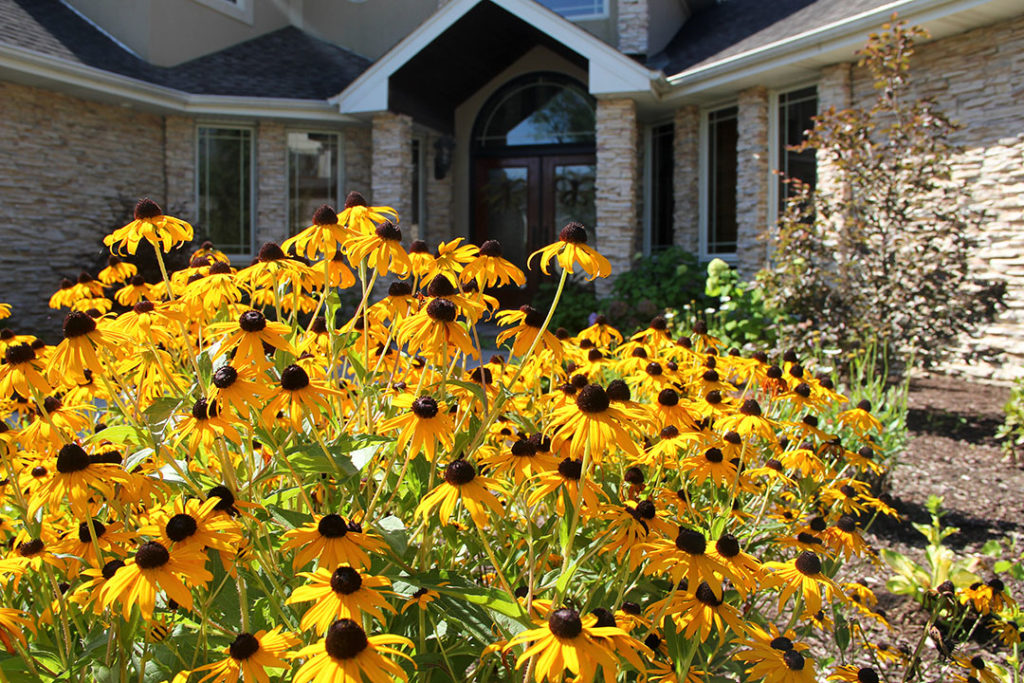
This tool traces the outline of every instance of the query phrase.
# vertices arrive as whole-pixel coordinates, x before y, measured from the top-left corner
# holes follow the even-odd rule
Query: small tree
[[[958,127],[928,100],[910,98],[909,69],[915,39],[927,36],[924,30],[894,20],[870,38],[858,64],[870,70],[878,93],[871,108],[830,109],[816,118],[816,125],[799,149],[815,148],[832,175],[813,192],[798,183],[774,234],[771,264],[758,275],[769,304],[791,313],[797,321],[780,331],[784,343],[797,346],[825,344],[851,351],[872,347],[897,363],[911,359],[922,365],[931,365],[957,351],[959,338],[995,316],[1004,286],[973,277],[968,257],[984,216],[972,206],[969,188],[952,178],[952,162],[958,151],[950,139]],[[808,338],[810,329],[817,330],[816,338]]]

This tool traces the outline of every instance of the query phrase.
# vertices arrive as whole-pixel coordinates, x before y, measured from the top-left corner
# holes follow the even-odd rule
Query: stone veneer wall
[[[275,242],[279,244],[289,236],[288,203],[288,167],[287,136],[284,124],[273,121],[261,121],[256,132],[256,196],[255,247],[257,251],[265,242]]]
[[[339,203],[343,205],[345,196],[352,191],[357,191],[370,198],[372,181],[371,174],[372,150],[371,127],[351,126],[343,129],[342,133],[344,152],[344,184]],[[338,206],[338,212],[343,207]]]
[[[737,268],[741,277],[750,279],[765,262],[766,247],[758,238],[764,231],[768,221],[768,213],[770,172],[768,140],[769,102],[767,90],[763,87],[755,87],[739,93],[738,102],[737,187],[736,207],[737,219]]]
[[[193,118],[169,115],[164,118],[164,169],[166,189],[164,193],[168,205],[163,208],[172,215],[180,217],[192,223],[196,220],[196,126]]]
[[[971,350],[989,355],[991,362],[979,365],[958,365],[951,368],[981,377],[1001,379],[1024,376],[1024,92],[1020,75],[1024,72],[1024,16],[919,46],[910,66],[914,95],[934,98],[940,110],[964,126],[952,140],[964,148],[955,165],[954,178],[971,188],[977,208],[985,209],[989,217],[980,235],[975,264],[979,275],[1003,279],[1008,283],[1007,310],[977,338],[966,342]],[[876,94],[867,69],[853,68],[852,102],[869,107]]]
[[[700,110],[698,106],[688,105],[677,110],[674,117],[674,143],[673,192],[674,196],[673,229],[674,243],[692,253],[698,253],[699,245],[699,162]]]
[[[617,6],[618,50],[628,55],[646,55],[648,50],[649,19],[648,0],[618,0]]]
[[[404,222],[402,217],[409,215],[412,201],[412,151],[411,146],[412,120],[408,116],[386,112],[373,115],[372,126],[371,198],[368,198],[372,205],[392,207],[398,211],[400,222]],[[412,239],[409,235],[403,235],[406,244]]]
[[[596,115],[597,161],[596,184],[596,247],[611,263],[613,277],[629,269],[632,255],[639,249],[639,206],[640,168],[638,151],[639,139],[636,104],[632,99],[598,100]],[[611,284],[610,279],[599,279],[597,283],[598,295],[605,296],[610,292]]]
[[[14,320],[2,323],[19,332],[41,334],[51,341],[57,341],[63,314],[47,308],[48,298],[65,276],[73,277],[86,268],[95,273],[105,262],[107,252],[101,238],[131,218],[131,210],[139,197],[148,196],[165,205],[164,121],[161,116],[93,102],[50,91],[0,81],[0,140],[4,140],[0,161],[0,225],[4,231],[0,256],[0,300],[14,305]]]
[[[438,243],[453,238],[453,219],[452,215],[453,195],[452,168],[441,181],[434,178],[434,161],[436,156],[435,143],[440,137],[434,133],[425,137],[424,144],[425,167],[424,178],[426,197],[426,214],[423,218],[419,238],[426,240],[432,250]]]

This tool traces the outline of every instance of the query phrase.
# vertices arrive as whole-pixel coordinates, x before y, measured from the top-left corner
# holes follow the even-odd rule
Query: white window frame
[[[597,4],[598,1],[603,6],[599,11],[582,14],[564,14],[558,10],[549,7],[545,0],[538,0],[540,4],[568,20],[574,22],[581,21],[605,19],[609,17],[609,0],[591,0],[591,4]]]
[[[196,210],[198,215],[200,204],[200,174],[199,170],[200,150],[200,129],[207,128],[246,130],[250,132],[250,176],[249,180],[250,190],[250,238],[249,251],[245,253],[227,253],[232,263],[249,265],[248,263],[256,253],[257,208],[258,172],[257,159],[258,133],[256,125],[250,122],[246,123],[240,123],[227,121],[197,121],[194,130],[194,158],[195,178],[194,193]],[[221,249],[221,245],[214,243],[215,248]]]
[[[708,237],[710,204],[708,200],[710,152],[708,138],[710,130],[709,123],[710,113],[739,105],[736,100],[727,100],[702,109],[700,113],[699,138],[698,205],[699,223],[699,261],[706,262],[718,258],[732,265],[738,264],[738,251],[722,253],[710,253],[708,249]]]
[[[643,149],[644,159],[642,185],[643,189],[642,234],[642,251],[645,256],[650,256],[653,248],[653,181],[654,175],[653,160],[653,143],[654,129],[669,125],[673,126],[673,151],[672,160],[674,177],[676,170],[674,116],[666,119],[659,120],[645,126],[643,134]],[[677,226],[673,225],[673,230]]]
[[[345,198],[344,190],[346,181],[345,174],[345,138],[343,130],[338,129],[291,127],[285,130],[286,177],[285,200],[287,208],[287,229],[290,233],[293,223],[291,203],[291,187],[292,177],[290,165],[290,150],[288,147],[287,136],[291,133],[334,135],[338,139],[337,180],[336,195],[338,199],[337,204],[344,204]],[[340,212],[343,206],[334,206],[335,210]]]
[[[768,230],[774,230],[778,218],[779,190],[779,179],[776,173],[779,169],[780,146],[778,141],[779,135],[779,101],[781,95],[806,88],[819,86],[819,80],[811,80],[769,91],[768,132],[768,150],[769,160],[768,183],[768,202],[769,210],[766,217]],[[818,110],[820,114],[820,95],[818,101]]]

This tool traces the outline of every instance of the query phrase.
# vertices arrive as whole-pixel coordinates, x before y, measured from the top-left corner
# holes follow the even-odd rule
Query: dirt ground
[[[874,526],[868,536],[873,546],[891,548],[924,564],[926,539],[910,525],[914,522],[929,524],[930,517],[925,505],[931,494],[943,497],[944,524],[960,529],[945,542],[960,555],[980,558],[978,572],[984,580],[992,577],[992,559],[980,555],[981,548],[989,539],[1016,540],[1018,550],[1024,546],[1024,463],[1010,464],[993,435],[1002,421],[1002,409],[1010,389],[952,377],[930,375],[911,382],[908,421],[909,438],[906,450],[892,474],[887,487],[903,520]],[[928,615],[911,599],[889,593],[884,587],[887,567],[864,567],[864,572],[894,630],[888,633],[880,628],[873,632],[879,641],[901,649],[913,650],[926,623]],[[926,681],[951,681],[948,667],[943,674],[934,643],[929,641],[923,654]],[[1001,660],[1006,651],[974,642],[957,645],[954,654],[968,657],[979,653],[990,659]],[[1018,601],[1024,599],[1024,585],[1001,576]]]

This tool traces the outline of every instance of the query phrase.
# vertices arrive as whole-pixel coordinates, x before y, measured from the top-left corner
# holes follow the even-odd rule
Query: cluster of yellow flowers
[[[672,340],[662,318],[626,340],[603,316],[577,334],[547,329],[569,273],[607,278],[611,268],[575,222],[535,256],[545,274],[557,263],[560,279],[552,310],[500,310],[493,288],[526,283],[496,242],[403,247],[398,214],[352,193],[341,213],[321,206],[311,226],[282,245],[264,244],[252,265],[241,269],[207,243],[183,270],[167,272],[162,253],[193,239],[192,227],[143,199],[132,222],[105,238],[114,253],[96,279],[65,282],[50,306],[69,309],[59,345],[5,331],[0,338],[0,538],[5,541],[0,563],[0,680],[20,673],[32,680],[365,681],[420,680],[649,681],[697,683],[725,673],[750,681],[813,683],[820,661],[801,640],[814,630],[847,629],[858,650],[849,658],[865,665],[832,667],[829,680],[871,682],[903,656],[876,646],[859,622],[883,621],[866,586],[836,581],[845,559],[872,556],[860,529],[878,514],[896,514],[868,485],[881,470],[871,405],[849,406],[828,379],[815,377],[793,354],[741,356],[702,332]],[[154,246],[163,279],[151,284],[117,254],[134,254],[143,241]],[[491,317],[504,327],[497,339],[511,354],[484,359],[475,324]],[[344,314],[339,289],[357,292],[356,310]],[[372,302],[376,282],[388,276],[387,295]]]

